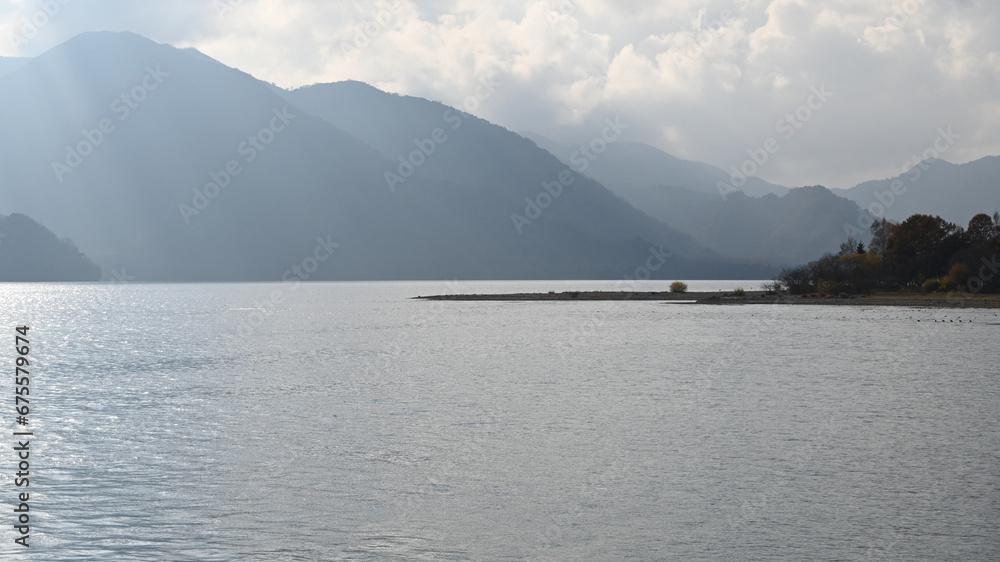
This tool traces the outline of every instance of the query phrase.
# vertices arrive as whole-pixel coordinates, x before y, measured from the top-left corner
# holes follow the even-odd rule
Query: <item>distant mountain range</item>
[[[874,216],[883,215],[892,220],[901,221],[914,214],[933,214],[964,227],[972,217],[979,213],[992,214],[1000,209],[1000,157],[990,156],[971,162],[958,165],[937,159],[926,160],[917,165],[911,165],[908,171],[894,178],[865,182],[846,190],[833,190],[835,194],[850,199]]]
[[[668,257],[650,273],[665,277],[760,277],[773,269],[726,259],[628,205],[599,184],[574,173],[529,141],[494,125],[429,101],[389,95],[358,84],[340,84],[286,93],[191,50],[181,50],[126,33],[92,33],[79,36],[0,78],[0,105],[7,132],[0,140],[0,209],[22,212],[65,231],[106,270],[126,268],[138,280],[275,280],[313,254],[322,239],[338,249],[309,273],[309,279],[621,278],[644,266],[651,254]],[[371,134],[339,128],[330,122],[344,113],[368,121]]]
[[[575,170],[596,180],[627,199],[631,196],[641,197],[653,189],[657,189],[666,185],[715,196],[721,199],[719,183],[726,185],[723,189],[727,194],[738,188],[733,186],[731,173],[707,164],[679,159],[652,146],[643,143],[624,141],[610,142],[599,154],[595,154],[587,142],[581,145],[560,145],[536,133],[524,132],[522,134]],[[771,194],[782,195],[788,192],[788,188],[770,183],[751,176],[737,189],[745,194],[755,197]]]
[[[827,252],[836,250],[850,233],[866,242],[869,236],[845,229],[845,225],[856,225],[860,210],[855,203],[837,196],[822,186],[793,188],[782,197],[772,194],[758,198],[749,197],[740,192],[730,193],[725,200],[699,196],[681,188],[665,187],[636,202],[638,207],[683,231],[723,255],[741,256],[771,263],[788,265],[804,263]]]
[[[863,183],[847,191],[816,186],[790,189],[749,177],[739,189],[733,189],[729,174],[710,165],[678,159],[651,146],[632,142],[612,142],[598,158],[582,158],[583,146],[561,145],[530,131],[522,134],[569,165],[601,182],[638,209],[686,234],[722,255],[784,265],[803,264],[837,248],[850,234],[867,242],[867,223],[883,216],[899,222],[916,213],[939,215],[964,227],[976,213],[1000,211],[1000,157],[989,157],[960,166],[937,160],[924,162],[899,178]]]
[[[19,214],[0,216],[0,282],[93,282],[101,279],[101,269],[80,252],[71,241],[65,239],[61,240],[49,230],[26,216]]]
[[[609,144],[605,152],[593,160],[587,159],[585,173],[597,178],[632,205],[653,217],[682,231],[721,255],[783,265],[804,263],[838,247],[847,236],[844,224],[855,224],[860,211],[853,202],[835,195],[823,187],[789,189],[749,177],[740,189],[735,189],[727,172],[709,165],[678,159],[651,146],[640,143],[622,142]],[[541,147],[559,156],[568,166],[580,161],[581,147],[561,146],[537,134],[524,133]]]
[[[389,94],[356,82],[323,84],[286,92],[192,50],[161,45],[130,33],[87,33],[32,59],[0,59],[0,112],[6,131],[0,139],[0,213],[23,213],[69,236],[107,272],[126,268],[137,281],[266,281],[284,279],[406,279],[621,278],[638,274],[661,278],[767,278],[781,265],[811,259],[844,236],[834,225],[859,209],[852,203],[816,189],[791,191],[750,177],[743,188],[760,199],[732,193],[723,202],[716,185],[730,176],[708,165],[680,160],[646,145],[614,142],[583,171],[572,163],[573,153],[535,136],[530,140],[461,111],[425,99]],[[481,94],[491,95],[489,83],[482,84]],[[618,135],[611,121],[605,135]]]

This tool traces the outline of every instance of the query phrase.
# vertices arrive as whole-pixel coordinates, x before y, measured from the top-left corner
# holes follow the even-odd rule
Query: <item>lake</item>
[[[1000,320],[996,311],[808,306],[707,306],[645,302],[425,302],[409,298],[429,294],[613,289],[614,281],[170,285],[0,285],[0,328],[8,330],[10,345],[0,355],[14,370],[14,327],[27,324],[31,343],[31,548],[14,545],[15,453],[12,379],[2,384],[6,434],[0,465],[4,506],[2,557],[43,560],[180,559],[221,560],[1000,560]],[[758,288],[751,282],[689,282],[692,290]],[[664,290],[669,283],[648,282],[641,289]]]

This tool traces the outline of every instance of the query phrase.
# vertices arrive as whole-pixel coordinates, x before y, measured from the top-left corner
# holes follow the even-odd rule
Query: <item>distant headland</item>
[[[443,301],[539,302],[546,301],[652,301],[677,304],[726,305],[757,305],[762,304],[787,305],[899,306],[933,308],[1000,308],[1000,295],[993,294],[939,293],[878,293],[862,295],[821,295],[817,294],[791,295],[763,291],[725,292],[666,292],[600,291],[568,291],[560,292],[502,294],[456,294],[413,297],[418,300]]]

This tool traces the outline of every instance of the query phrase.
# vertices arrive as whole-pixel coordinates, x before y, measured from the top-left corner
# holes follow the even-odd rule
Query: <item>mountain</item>
[[[504,229],[516,234],[517,228],[509,216],[515,214],[528,218],[526,197],[535,201],[542,193],[557,194],[543,215],[582,234],[621,239],[636,238],[667,240],[675,252],[688,255],[702,251],[688,238],[675,232],[636,210],[598,183],[573,173],[552,156],[518,135],[478,118],[436,102],[414,97],[389,94],[355,81],[333,84],[321,84],[282,93],[289,103],[328,122],[372,146],[394,164],[388,172],[398,179],[387,178],[385,184],[399,190],[407,190],[405,172],[418,161],[417,172],[423,177],[462,186],[488,196],[508,212],[497,214],[504,219]],[[573,183],[546,191],[544,184],[557,184],[561,174]],[[526,235],[538,229],[534,224],[523,224],[520,229]],[[419,156],[421,151],[431,155]]]
[[[79,282],[98,281],[101,277],[101,270],[88,258],[82,254],[70,240],[60,240],[53,232],[26,216],[17,213],[0,217],[0,282]]]
[[[625,201],[598,183],[575,173],[551,154],[519,135],[443,104],[419,98],[385,93],[365,84],[349,81],[332,84],[322,84],[279,93],[291,104],[321,118],[367,143],[396,164],[386,182],[394,188],[406,189],[404,174],[412,157],[421,146],[429,147],[437,132],[431,155],[419,159],[417,170],[423,177],[465,186],[487,196],[500,208],[508,209],[511,216],[530,218],[532,201],[548,203],[548,194],[558,193],[541,215],[549,222],[537,225],[509,221],[498,226],[497,236],[503,238],[520,231],[534,245],[548,246],[554,238],[564,238],[553,229],[564,229],[572,237],[654,241],[670,249],[678,262],[664,271],[674,274],[678,265],[699,276],[720,276],[723,270],[764,273],[768,269],[739,262],[719,264],[716,256],[688,237],[638,212]],[[557,187],[560,178],[568,178],[571,184]],[[484,83],[479,92],[488,92],[489,84]],[[608,127],[609,134],[615,134],[612,122]],[[623,263],[618,268],[635,269]]]
[[[698,193],[709,194],[721,199],[719,182],[727,186],[724,190],[727,194],[735,189],[729,172],[704,163],[682,160],[647,144],[624,141],[608,142],[603,152],[597,155],[586,146],[561,145],[536,133],[526,132],[522,134],[575,170],[592,178],[628,199],[635,192],[641,192],[666,185],[685,188]],[[738,190],[755,197],[771,194],[783,195],[789,189],[751,176]]]
[[[784,266],[808,262],[838,248],[848,235],[844,225],[857,225],[860,210],[854,202],[836,195],[822,186],[794,188],[781,197],[771,194],[761,197],[750,197],[740,192],[729,193],[725,199],[669,185],[628,191],[624,194],[629,203],[641,210],[689,235],[697,241],[724,256],[737,257]],[[868,235],[853,232],[857,238],[867,241]]]
[[[954,164],[938,159],[927,160],[894,178],[865,182],[846,190],[833,190],[837,194],[857,202],[861,208],[899,222],[914,214],[924,214],[937,215],[961,226],[966,225],[972,217],[979,213],[992,214],[1000,209],[1000,157],[992,156],[959,165]]]
[[[61,228],[107,269],[126,267],[139,280],[210,280],[277,279],[294,261],[310,254],[317,238],[330,235],[347,240],[360,234],[357,228],[344,233],[331,225],[349,224],[336,203],[351,198],[365,183],[374,184],[383,159],[349,136],[307,116],[297,116],[261,82],[192,51],[182,51],[129,34],[83,34],[33,60],[0,80],[0,107],[8,132],[0,140],[0,209],[20,211]],[[225,186],[211,201],[203,194],[214,173]],[[225,172],[228,162],[236,162],[239,174]],[[244,145],[252,134],[258,147]],[[198,212],[185,215],[181,204]]]
[[[666,220],[704,244],[724,255],[739,256],[781,265],[801,264],[817,258],[827,252],[836,251],[848,235],[845,225],[856,225],[860,211],[855,203],[836,195],[822,186],[792,188],[783,196],[771,195],[755,198],[739,193],[730,194],[725,201],[715,199],[698,203],[691,201],[691,197],[673,190],[663,190],[654,211],[649,207],[641,207],[662,220]],[[855,235],[867,243],[869,235]]]
[[[854,203],[818,186],[791,190],[750,177],[741,190],[727,192],[725,197],[721,197],[716,182],[729,182],[730,177],[721,170],[705,164],[680,160],[653,147],[639,143],[617,142],[609,144],[605,153],[589,162],[586,173],[598,179],[636,208],[690,236],[699,243],[724,256],[780,265],[792,265],[807,262],[836,249],[846,239],[845,224],[855,225],[860,211]],[[527,137],[548,152],[559,155],[568,166],[578,161],[584,168],[579,147],[561,146],[542,136],[529,133]]]
[[[7,57],[0,57],[0,76],[3,76],[12,72],[20,68],[30,60],[25,58]]]
[[[608,144],[605,152],[592,160],[582,157],[581,146],[561,145],[536,133],[523,133],[531,140],[569,165],[602,183],[638,209],[692,237],[698,242],[726,256],[736,256],[783,265],[809,261],[837,248],[846,237],[845,224],[855,227],[867,221],[861,209],[870,209],[899,222],[916,213],[938,215],[963,226],[976,214],[983,212],[990,214],[1000,209],[1000,157],[989,157],[957,166],[941,160],[929,160],[896,178],[865,182],[848,190],[813,188],[788,189],[750,177],[740,190],[750,198],[736,192],[727,193],[725,199],[719,196],[718,182],[727,183],[731,180],[725,171],[705,164],[681,160],[650,146],[639,143],[617,142]]]
[[[289,279],[620,278],[646,263],[651,251],[669,255],[656,274],[665,277],[762,277],[771,270],[724,258],[633,208],[598,183],[579,176],[527,140],[481,120],[427,100],[394,96],[358,84],[320,86],[288,94],[193,50],[161,45],[130,33],[88,33],[76,37],[0,77],[0,114],[6,129],[0,140],[0,212],[21,212],[58,227],[107,270],[125,269],[139,281],[241,281]]]

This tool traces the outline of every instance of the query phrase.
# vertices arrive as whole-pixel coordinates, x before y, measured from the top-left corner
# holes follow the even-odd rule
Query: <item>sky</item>
[[[957,164],[1000,153],[1000,2],[993,0],[659,0],[362,0],[356,1],[284,0],[9,0],[0,6],[0,56],[35,56],[84,31],[132,31],[161,43],[194,48],[226,64],[286,88],[352,79],[366,82],[383,90],[443,101],[517,132],[532,131],[564,143],[585,143],[599,136],[609,118],[627,126],[621,140],[649,143],[680,158],[701,161],[727,169],[742,168],[763,179],[791,187],[809,185],[847,188],[861,181],[898,175],[919,159],[936,156]]]

